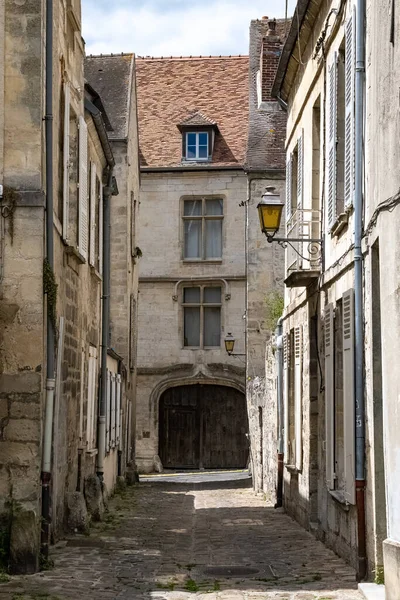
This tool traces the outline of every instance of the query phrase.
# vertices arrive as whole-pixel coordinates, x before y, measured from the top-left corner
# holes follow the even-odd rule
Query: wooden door
[[[248,425],[245,397],[241,392],[229,387],[210,385],[192,385],[172,388],[164,393],[160,400],[160,409],[159,452],[164,468],[196,468],[215,469],[246,468],[248,455],[248,444],[246,436]]]
[[[197,396],[191,388],[195,386],[183,386],[178,388],[171,388],[164,393],[160,401],[160,458],[164,468],[199,468],[199,417]]]

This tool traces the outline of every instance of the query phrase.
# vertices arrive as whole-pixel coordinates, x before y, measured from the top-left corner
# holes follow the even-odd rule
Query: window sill
[[[190,165],[191,164],[196,164],[209,163],[213,160],[209,158],[198,158],[190,159],[183,157],[181,161],[183,163],[181,164],[186,164]]]
[[[328,490],[330,495],[341,508],[347,513],[350,509],[350,504],[345,498],[343,492],[336,490]]]
[[[302,473],[302,469],[298,469],[295,465],[290,465],[286,464],[285,466],[287,471],[292,474],[295,475],[299,475],[297,474]]]
[[[94,455],[95,457],[98,453],[98,449],[96,448],[94,448],[90,450],[86,450],[86,454],[93,457]]]
[[[349,217],[349,213],[347,212],[342,212],[337,218],[331,229],[331,236],[334,237],[339,237],[343,231],[347,228],[348,224]]]
[[[196,259],[192,258],[188,259],[184,258],[182,263],[191,263],[189,264],[198,263],[203,264],[207,263],[212,264],[221,264],[222,262],[222,258],[210,259]]]
[[[100,281],[102,281],[102,276],[98,271],[96,268],[91,265],[90,268],[91,273],[94,277]]]
[[[66,253],[73,256],[82,264],[86,263],[86,260],[83,255],[79,252],[78,248],[75,247],[70,245],[66,245]]]
[[[185,350],[200,351],[221,350],[221,346],[203,347],[195,347],[183,346],[182,349]]]

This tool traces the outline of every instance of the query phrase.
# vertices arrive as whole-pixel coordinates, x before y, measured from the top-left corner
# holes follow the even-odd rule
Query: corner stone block
[[[103,498],[101,483],[99,479],[96,475],[93,474],[88,476],[85,480],[84,485],[84,495],[85,497],[87,510],[95,522],[96,521],[100,521],[104,513],[105,509]]]
[[[89,528],[90,519],[83,494],[80,492],[75,492],[67,494],[68,522],[68,527],[75,532],[83,533],[87,533]]]
[[[12,519],[10,541],[10,559],[9,557],[10,571],[13,574],[32,574],[38,571],[39,567],[39,553],[40,549],[39,542],[39,520],[35,512],[31,510],[22,510],[15,513]]]

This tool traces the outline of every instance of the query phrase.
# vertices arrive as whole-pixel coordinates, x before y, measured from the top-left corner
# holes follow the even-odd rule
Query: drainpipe
[[[104,462],[106,443],[106,409],[107,387],[107,358],[109,331],[110,289],[110,232],[111,228],[110,215],[110,204],[113,188],[113,166],[110,166],[108,180],[108,185],[104,187],[103,200],[103,282],[102,305],[102,338],[101,361],[101,386],[99,399],[98,420],[98,436],[97,475],[102,483],[104,479]]]
[[[278,321],[276,331],[276,358],[277,380],[277,417],[278,437],[277,460],[277,500],[274,508],[283,507],[283,474],[284,452],[284,436],[283,393],[283,318],[281,317]]]
[[[50,492],[51,470],[52,442],[55,378],[55,334],[53,324],[48,306],[47,313],[47,353],[45,418],[43,442],[42,467],[41,477],[42,485],[42,517],[41,552],[44,558],[48,558],[50,530]],[[53,94],[53,0],[46,0],[46,57],[45,120],[46,168],[46,254],[49,267],[54,273],[53,222],[53,114],[52,110]]]
[[[363,310],[363,260],[361,243],[362,239],[363,217],[363,136],[364,102],[365,60],[365,0],[356,0],[356,62],[355,85],[355,189],[354,212],[354,259],[355,281],[355,411],[356,433],[356,497],[358,532],[358,564],[357,575],[359,580],[364,579],[367,571],[366,558],[365,503],[365,414],[364,391],[364,375],[363,371],[364,359]]]

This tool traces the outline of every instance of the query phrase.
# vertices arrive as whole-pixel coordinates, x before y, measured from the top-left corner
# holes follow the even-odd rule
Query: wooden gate
[[[248,424],[245,397],[241,392],[229,387],[210,385],[188,385],[168,389],[160,399],[159,453],[164,468],[203,468],[207,469],[246,468],[248,454],[248,444],[246,434],[248,430]]]

